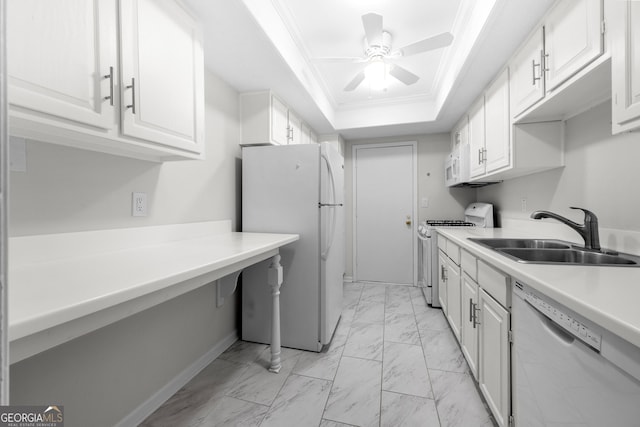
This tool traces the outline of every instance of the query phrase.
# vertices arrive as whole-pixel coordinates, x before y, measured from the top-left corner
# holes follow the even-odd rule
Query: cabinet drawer
[[[509,276],[506,275],[490,266],[481,260],[478,260],[477,265],[478,284],[482,288],[504,307],[509,308],[509,291],[508,293],[509,285]]]
[[[447,239],[438,233],[437,236],[437,247],[445,253],[447,252]]]
[[[467,251],[462,248],[460,252],[461,256],[461,262],[460,262],[462,269],[469,277],[475,281],[477,281],[477,261],[476,257]]]
[[[447,248],[446,252],[450,259],[458,266],[460,265],[460,251],[461,251],[459,246],[451,241],[447,240]]]

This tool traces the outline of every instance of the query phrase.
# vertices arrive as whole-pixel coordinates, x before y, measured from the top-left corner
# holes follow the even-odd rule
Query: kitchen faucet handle
[[[585,221],[588,217],[590,219],[588,220],[593,220],[597,221],[597,217],[593,212],[583,208],[577,207],[570,207],[571,209],[580,210],[584,212],[585,216]]]

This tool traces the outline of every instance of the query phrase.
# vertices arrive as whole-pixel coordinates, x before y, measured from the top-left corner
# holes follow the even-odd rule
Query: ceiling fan
[[[407,85],[414,84],[419,80],[419,76],[396,64],[389,64],[389,61],[399,57],[404,57],[448,46],[453,42],[453,35],[447,32],[412,43],[394,51],[391,50],[391,34],[383,29],[383,16],[375,13],[369,13],[362,16],[362,20],[365,33],[365,48],[363,57],[322,58],[321,61],[338,62],[368,63],[366,67],[359,72],[345,87],[343,91],[353,91],[363,82],[365,78],[374,74],[382,75],[382,79],[387,73]]]

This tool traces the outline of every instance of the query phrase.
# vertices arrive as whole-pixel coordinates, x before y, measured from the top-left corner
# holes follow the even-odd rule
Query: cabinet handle
[[[480,311],[480,308],[477,307],[477,304],[472,304],[474,305],[473,322],[473,328],[475,329],[477,325],[478,325],[482,324],[478,321],[478,311]]]
[[[110,105],[113,106],[114,104],[114,70],[112,65],[110,68],[109,66],[109,74],[102,77],[105,79],[109,79],[109,96],[106,96],[102,99],[106,100],[110,100]]]
[[[548,72],[550,71],[548,67],[549,58],[549,54],[547,52],[545,55],[544,51],[541,51],[541,56],[542,72]]]
[[[478,151],[478,163],[479,165],[483,163],[482,149],[481,147]]]
[[[472,322],[473,322],[473,317],[474,319],[473,313],[474,315],[473,308],[473,303],[471,297],[469,300],[469,321]]]
[[[483,150],[482,162],[485,163],[486,163],[487,159],[487,150],[485,147]]]
[[[135,78],[131,78],[131,85],[127,85],[126,88],[132,90],[132,95],[131,100],[132,98],[132,103],[126,106],[127,109],[131,108],[133,114],[136,114],[136,108],[135,87]]]
[[[445,266],[441,266],[441,278],[443,281],[447,281],[448,280],[447,273],[447,268],[446,270]]]
[[[536,81],[540,80],[542,78],[539,76],[536,77],[536,68],[541,66],[541,64],[537,64],[535,63],[535,59],[532,59],[532,85],[536,85]]]

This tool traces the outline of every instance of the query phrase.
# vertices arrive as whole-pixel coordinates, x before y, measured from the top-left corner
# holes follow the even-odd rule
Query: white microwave
[[[460,163],[459,150],[455,150],[446,157],[445,163],[445,183],[447,187],[451,187],[456,185],[460,183]]]
[[[502,181],[476,181],[470,182],[470,148],[469,144],[462,144],[448,155],[445,161],[445,183],[447,187],[480,187],[499,182]]]
[[[447,187],[459,186],[466,184],[469,180],[470,167],[469,160],[470,151],[469,144],[461,144],[447,156],[445,163],[445,183]]]

